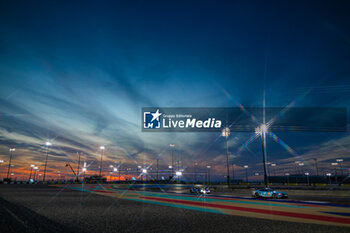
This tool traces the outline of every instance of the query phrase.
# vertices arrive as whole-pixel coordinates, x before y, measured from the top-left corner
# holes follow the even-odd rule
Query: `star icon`
[[[159,120],[159,116],[163,114],[161,113],[159,113],[159,109],[156,109],[158,110],[154,113],[151,113],[153,117],[151,121],[152,122],[156,119],[158,122]]]

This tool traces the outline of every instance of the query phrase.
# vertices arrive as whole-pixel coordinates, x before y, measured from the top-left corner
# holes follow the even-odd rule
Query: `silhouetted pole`
[[[50,143],[52,142],[48,142],[47,140],[46,145],[46,157],[44,169],[43,180],[43,182],[45,182],[46,176],[47,163],[48,159],[48,154],[49,146],[53,145]]]
[[[230,129],[227,127],[222,130],[222,136],[226,137],[225,138],[226,150],[226,156],[227,178],[227,185],[229,189],[230,187],[230,176],[229,165],[228,148],[228,137],[230,133]]]
[[[11,148],[9,149],[10,153],[10,156],[8,168],[7,177],[7,181],[9,178],[9,177],[11,166],[13,152],[15,151],[15,148]]]
[[[102,177],[102,164],[104,152],[105,147],[104,146],[100,146],[101,153],[100,164],[99,176]]]
[[[318,166],[317,158],[314,159],[315,163],[316,175],[317,177],[319,175]]]

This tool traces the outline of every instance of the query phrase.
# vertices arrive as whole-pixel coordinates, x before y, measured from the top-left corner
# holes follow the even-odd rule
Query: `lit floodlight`
[[[268,126],[265,124],[260,125],[259,127],[255,128],[255,133],[258,134],[267,133],[268,129]]]
[[[115,166],[113,169],[114,172],[117,172],[118,170]]]
[[[268,128],[266,124],[263,124],[260,126],[261,132],[266,133],[268,130]]]
[[[139,165],[138,167],[137,165],[138,169],[141,169],[143,167]]]
[[[227,127],[225,127],[222,131],[222,136],[224,137],[228,137],[230,134],[230,129]]]
[[[328,173],[325,175],[330,176],[331,176],[331,173]]]
[[[112,168],[115,166],[111,165],[108,167]]]
[[[4,163],[4,160],[0,160],[0,163]]]
[[[10,148],[9,150],[10,152],[14,152],[15,150],[15,148]]]
[[[88,170],[86,169],[88,168],[84,167],[82,168],[83,172],[86,172]]]
[[[174,166],[170,165],[168,167],[169,169],[173,169],[171,168]]]
[[[175,175],[176,173],[176,176],[182,176],[182,172],[180,171],[176,171]]]
[[[105,150],[105,146],[100,146],[100,150]]]
[[[39,168],[37,167],[32,168],[36,170]]]
[[[336,159],[337,162],[343,162],[343,159]]]
[[[44,144],[47,146],[51,146],[52,144],[52,143],[48,141]]]
[[[248,165],[244,165],[244,168],[248,168]]]
[[[309,176],[309,173],[307,172],[304,174],[307,176]]]
[[[142,169],[142,173],[146,174],[147,173],[147,169]]]

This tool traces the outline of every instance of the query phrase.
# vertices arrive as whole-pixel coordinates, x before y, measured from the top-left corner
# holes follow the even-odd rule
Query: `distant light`
[[[299,163],[299,166],[304,166],[304,163]]]
[[[33,168],[36,166],[32,164],[32,165],[29,166]]]
[[[227,127],[225,127],[222,131],[222,136],[224,137],[228,137],[230,134],[230,129]]]
[[[86,172],[87,170],[88,169],[84,167],[82,168],[83,172]]]
[[[14,173],[11,173],[11,175],[14,175]]]
[[[111,165],[110,164],[110,168],[113,168],[115,166]]]
[[[176,171],[176,176],[182,176],[182,172],[180,171]]]
[[[296,164],[298,164],[302,161],[295,161]]]
[[[209,164],[207,167],[208,169],[212,167],[210,166]]]
[[[260,175],[258,174],[260,173],[255,173],[256,176]]]
[[[15,150],[15,148],[10,148],[9,150],[10,152],[14,152]]]
[[[330,176],[331,176],[331,173],[328,173],[325,175]]]
[[[0,160],[0,163],[3,163],[4,161],[5,160]]]
[[[277,165],[275,164],[271,164],[272,167],[273,165],[273,167]]]
[[[172,165],[169,165],[168,168],[171,169],[172,167]]]
[[[113,167],[113,171],[116,172],[119,170],[115,167],[114,169]]]
[[[337,163],[331,163],[331,165],[335,166],[339,164]]]
[[[138,167],[137,165],[138,169],[141,169],[143,167],[139,165]]]
[[[244,165],[244,168],[248,168],[248,165]]]
[[[100,150],[105,150],[105,146],[100,146]]]
[[[285,173],[286,176],[289,176],[291,174],[289,173]]]
[[[171,144],[168,146],[172,147],[175,147],[175,144]]]
[[[307,176],[309,176],[309,173],[307,172],[304,174]]]
[[[343,159],[336,159],[337,162],[343,162]]]
[[[142,173],[146,174],[147,173],[147,169],[142,169]]]
[[[48,141],[44,144],[46,144],[46,146],[51,146],[52,144],[52,143]]]

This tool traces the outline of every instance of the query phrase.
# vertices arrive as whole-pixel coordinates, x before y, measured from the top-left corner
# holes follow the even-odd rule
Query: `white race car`
[[[190,190],[190,193],[201,194],[208,194],[210,193],[210,189],[207,187],[194,187],[196,186],[192,187]]]

